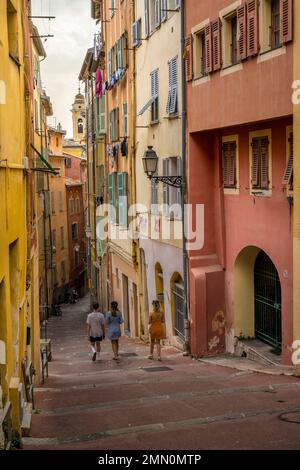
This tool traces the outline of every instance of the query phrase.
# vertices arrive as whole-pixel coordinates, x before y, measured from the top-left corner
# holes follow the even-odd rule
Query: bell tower
[[[85,100],[83,95],[82,95],[79,87],[78,94],[75,96],[75,100],[72,106],[72,111],[71,109],[72,114],[73,124],[73,138],[75,142],[82,143],[85,141],[86,132],[85,125],[86,121],[85,116]]]

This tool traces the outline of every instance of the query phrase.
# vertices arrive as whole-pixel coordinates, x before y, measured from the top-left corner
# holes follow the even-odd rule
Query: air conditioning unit
[[[24,156],[23,159],[23,164],[24,170],[29,170],[29,158],[26,156]]]

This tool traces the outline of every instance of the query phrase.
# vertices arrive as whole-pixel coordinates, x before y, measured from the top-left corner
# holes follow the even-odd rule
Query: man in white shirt
[[[87,324],[88,340],[90,341],[92,352],[92,357],[93,363],[96,359],[100,360],[101,342],[105,337],[105,318],[103,314],[98,311],[99,305],[96,301],[93,305],[93,312],[87,315]],[[94,348],[96,344],[96,349]]]

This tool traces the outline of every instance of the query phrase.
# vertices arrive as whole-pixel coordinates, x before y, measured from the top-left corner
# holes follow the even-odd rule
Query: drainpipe
[[[95,202],[96,196],[96,163],[95,140],[95,136],[94,132],[95,126],[95,121],[94,98],[94,78],[92,74],[90,76],[91,80],[92,104],[91,102],[92,110],[92,120],[91,124],[92,132],[92,144],[93,166],[93,194],[94,228],[94,263],[97,258],[97,238],[96,225],[97,221],[96,214],[96,206]],[[96,286],[94,286],[96,293],[96,297],[98,302],[98,273],[96,276]]]
[[[186,87],[185,64],[184,54],[185,52],[185,9],[184,0],[182,0],[181,5],[181,68],[182,90],[182,184],[181,193],[182,215],[182,230],[183,252],[183,266],[184,288],[184,330],[185,336],[184,355],[190,355],[190,326],[188,310],[188,255],[186,247],[186,241],[185,228],[186,224],[185,217],[185,206],[187,190],[187,178],[186,165],[187,161],[186,154],[187,156],[186,135],[187,112],[186,105]]]

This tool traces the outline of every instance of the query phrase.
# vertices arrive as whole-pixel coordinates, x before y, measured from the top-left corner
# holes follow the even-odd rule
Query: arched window
[[[83,134],[83,121],[80,117],[80,119],[78,119],[78,132],[79,134]]]

